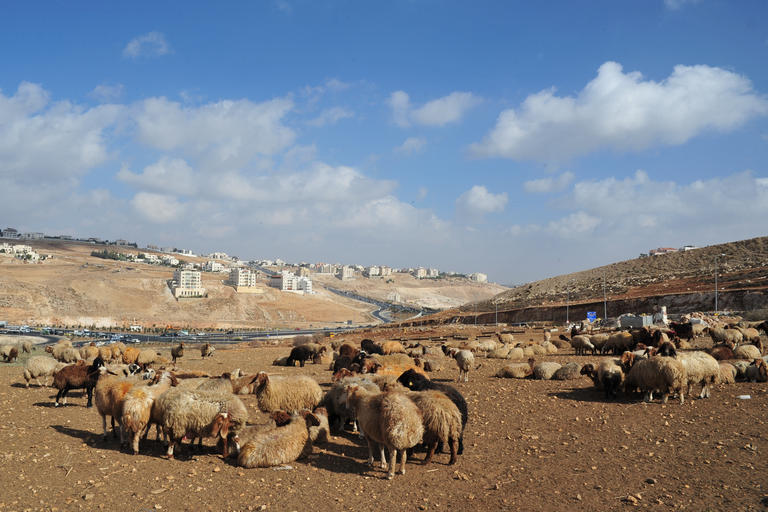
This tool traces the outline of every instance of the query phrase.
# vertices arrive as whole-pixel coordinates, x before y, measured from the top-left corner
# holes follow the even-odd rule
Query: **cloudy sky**
[[[127,239],[206,252],[219,250],[247,258],[437,267],[462,272],[486,272],[496,283],[519,283],[626,259],[658,246],[706,245],[768,234],[768,5],[765,1],[657,0],[586,2],[513,2],[264,0],[257,2],[16,2],[2,7],[0,34],[0,225],[27,231]]]

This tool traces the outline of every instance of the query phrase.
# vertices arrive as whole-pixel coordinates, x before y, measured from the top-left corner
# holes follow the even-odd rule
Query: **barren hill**
[[[610,304],[621,302],[644,305],[643,299],[666,297],[678,297],[680,307],[713,310],[715,279],[715,261],[717,256],[718,289],[721,299],[720,307],[737,309],[764,308],[768,300],[768,236],[704,247],[697,249],[624,261],[596,268],[558,276],[518,286],[478,304],[467,304],[454,310],[437,313],[436,319],[452,318],[458,315],[472,316],[475,310],[487,317],[490,313],[501,312],[500,321],[521,321],[521,316],[509,313],[532,308],[563,309],[567,303],[573,308],[582,305],[602,304],[605,295],[608,305],[608,316],[612,316]],[[535,319],[558,317],[553,314],[534,314]],[[614,314],[624,312],[614,308]],[[598,309],[602,314],[602,305]]]
[[[45,241],[41,242],[24,242],[42,254],[52,254],[52,258],[37,264],[23,262],[8,255],[0,254],[0,319],[10,323],[108,327],[140,324],[146,327],[182,326],[195,329],[225,328],[334,327],[350,322],[354,324],[369,324],[379,322],[370,314],[374,306],[332,293],[323,286],[322,280],[315,284],[315,295],[298,295],[279,291],[264,284],[255,294],[238,293],[225,283],[227,274],[204,272],[202,279],[209,296],[204,299],[174,299],[166,282],[172,278],[173,269],[169,267],[101,259],[90,255],[91,251],[103,247],[82,243]],[[476,300],[493,296],[504,288],[471,284],[465,288],[458,283],[447,283],[434,293],[429,291],[430,285],[421,290],[419,282],[411,278],[414,283],[402,284],[404,298],[421,297],[433,307],[455,306],[466,300]],[[354,285],[358,294],[366,296],[377,296],[381,287],[375,280],[362,279]],[[201,262],[202,258],[180,257],[188,261]],[[138,252],[130,248],[109,249],[125,252]],[[339,288],[341,281],[331,278]],[[367,284],[374,290],[369,294]]]

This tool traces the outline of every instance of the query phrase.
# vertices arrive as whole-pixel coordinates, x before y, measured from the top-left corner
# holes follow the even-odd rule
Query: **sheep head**
[[[313,413],[307,410],[303,410],[300,414],[304,419],[306,423],[307,428],[314,426],[319,426],[320,422],[319,418]]]
[[[333,382],[338,382],[349,376],[353,376],[353,372],[346,368],[342,368],[334,374],[332,378]]]
[[[266,372],[260,371],[256,376],[253,381],[255,385],[254,391],[260,390],[267,385],[269,381],[269,377]]]
[[[276,426],[280,427],[288,424],[291,420],[291,416],[288,412],[284,411],[276,411],[271,414],[271,418],[275,421]]]
[[[620,358],[621,365],[625,372],[629,370],[633,366],[635,362],[635,355],[631,352],[627,351],[622,354]]]

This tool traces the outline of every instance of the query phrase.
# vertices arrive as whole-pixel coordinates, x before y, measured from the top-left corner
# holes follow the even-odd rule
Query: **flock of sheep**
[[[641,391],[649,402],[657,392],[665,403],[671,394],[676,394],[682,404],[695,385],[701,385],[700,399],[709,396],[712,385],[743,380],[768,382],[768,356],[763,357],[759,331],[768,332],[768,323],[752,325],[724,325],[699,333],[710,336],[714,345],[706,351],[685,349],[696,334],[689,323],[671,325],[671,329],[647,328],[611,333],[571,333],[554,338],[546,330],[543,342],[516,342],[511,334],[500,334],[488,340],[449,340],[405,346],[398,341],[377,342],[366,338],[358,344],[336,341],[321,344],[298,339],[288,356],[273,361],[276,366],[304,365],[307,361],[328,366],[334,379],[326,392],[313,377],[295,375],[243,374],[238,370],[213,377],[205,372],[178,370],[175,363],[185,355],[183,342],[170,350],[174,370],[165,369],[172,363],[154,349],[139,349],[118,343],[99,347],[91,345],[77,349],[65,341],[46,348],[50,355],[29,357],[22,372],[28,388],[32,379],[51,378],[58,391],[55,404],[65,403],[69,389],[85,389],[89,408],[94,401],[102,422],[105,441],[109,440],[108,417],[113,435],[136,455],[155,424],[156,440],[162,436],[167,444],[166,456],[173,459],[184,439],[201,446],[204,438],[214,438],[223,457],[235,456],[237,465],[245,468],[280,466],[311,453],[314,443],[322,443],[346,427],[366,437],[371,466],[377,454],[391,479],[399,463],[399,473],[404,473],[407,454],[420,444],[426,451],[425,464],[446,447],[450,453],[449,465],[463,453],[463,436],[469,416],[466,400],[454,386],[430,380],[426,374],[446,368],[452,359],[459,370],[458,382],[467,382],[471,371],[481,366],[476,357],[526,361],[503,364],[496,377],[569,380],[587,376],[609,397]],[[614,353],[596,363],[578,364],[535,360],[571,348],[579,355]],[[252,425],[241,395],[254,395],[259,410],[268,415],[267,420]],[[212,357],[214,347],[205,343],[200,350],[202,357]],[[15,353],[32,348],[19,345]],[[3,345],[0,354],[13,353]]]

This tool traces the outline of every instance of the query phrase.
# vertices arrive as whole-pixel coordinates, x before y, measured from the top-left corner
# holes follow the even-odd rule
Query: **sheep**
[[[111,352],[111,360],[116,361],[121,359],[123,354],[126,350],[126,346],[123,342],[119,342],[108,345]]]
[[[176,346],[171,349],[172,362],[175,366],[177,359],[183,357],[184,353],[184,343],[180,341],[179,345]]]
[[[610,337],[608,334],[602,333],[598,333],[589,336],[589,340],[594,346],[596,350],[601,353],[604,346],[606,344]]]
[[[760,351],[756,346],[752,345],[740,345],[735,348],[733,352],[734,354],[734,358],[737,359],[747,360],[751,361],[755,359],[761,358],[762,355]]]
[[[381,346],[382,355],[386,355],[398,353],[405,353],[405,349],[401,343],[397,341],[385,341]]]
[[[196,390],[223,393],[233,393],[234,391],[233,381],[229,372],[226,372],[219,376],[207,379],[200,383],[196,388]]]
[[[106,361],[111,360],[111,350],[108,357],[106,358],[100,353],[99,348],[95,346],[92,342],[90,345],[81,347],[79,350],[79,353],[82,359],[86,360],[94,358],[100,356]]]
[[[59,406],[59,400],[63,399],[62,404],[66,405],[67,393],[73,389],[85,389],[87,393],[87,408],[92,407],[92,398],[93,390],[100,376],[105,369],[104,361],[100,357],[96,357],[91,365],[87,366],[84,362],[80,362],[66,366],[54,374],[53,385],[59,390],[55,400],[55,407]]]
[[[25,340],[23,339],[16,342],[17,347],[20,352],[25,353],[31,353],[32,350],[34,350],[34,344],[29,340]]]
[[[296,347],[293,347],[286,362],[286,366],[295,366],[295,362],[298,361],[303,368],[306,360],[312,360],[319,351],[319,345],[307,343]]]
[[[591,354],[594,355],[596,351],[595,347],[590,341],[589,336],[585,335],[575,335],[571,341],[571,345],[575,350],[575,355],[585,355],[587,351],[591,351]]]
[[[308,411],[304,410],[302,414],[294,414],[285,426],[277,426],[262,433],[256,434],[255,438],[247,442],[240,448],[237,462],[238,466],[250,468],[280,466],[296,460],[301,457],[309,455],[312,450],[312,441],[309,433],[309,429],[320,424],[317,416]]]
[[[110,420],[113,434],[116,438],[117,433],[115,427],[115,423],[121,424],[121,419],[123,412],[123,404],[125,397],[128,393],[139,381],[135,379],[120,378],[115,376],[106,376],[99,379],[94,389],[94,399],[97,410],[102,419],[103,433],[105,442],[108,438],[106,417],[110,416]],[[121,427],[121,445],[123,441],[123,431]]]
[[[734,354],[734,346],[731,344],[724,344],[722,345],[717,345],[708,350],[708,351],[715,359],[720,360],[731,360],[736,358]]]
[[[405,464],[407,456],[407,450],[420,442],[424,433],[422,414],[416,405],[404,393],[370,393],[356,385],[350,385],[347,389],[347,406],[354,410],[361,428],[368,442],[369,452],[369,465],[373,466],[374,458],[373,451],[375,446],[379,445],[383,466],[385,446],[389,451],[390,457],[388,479],[394,478],[398,450],[401,454],[400,474],[405,474]]]
[[[714,344],[721,344],[727,342],[738,344],[743,341],[743,336],[741,332],[735,329],[728,329],[716,327],[717,328],[709,328],[709,332]]]
[[[60,342],[53,346],[46,347],[45,351],[52,354],[57,361],[68,363],[74,363],[82,359],[80,353],[68,343],[62,343]]]
[[[139,443],[142,433],[149,430],[150,422],[160,423],[159,415],[156,410],[153,418],[154,403],[173,386],[178,386],[178,380],[172,373],[164,371],[157,374],[150,385],[134,387],[125,394],[122,405],[121,418],[120,422],[124,431],[131,439],[131,446],[133,454],[139,454]]]
[[[306,376],[292,376],[288,377],[270,376],[263,372],[259,372],[254,381],[253,393],[257,396],[258,406],[263,412],[270,412],[281,410],[292,412],[304,409],[312,410],[318,405],[323,396],[320,386],[313,378]]]
[[[356,358],[360,352],[360,349],[356,348],[355,346],[348,343],[343,343],[339,348],[339,358],[347,357],[352,360]]]
[[[489,353],[497,349],[501,345],[497,341],[491,340],[486,340],[478,343],[478,351],[485,353],[487,358]]]
[[[460,392],[448,384],[434,382],[429,380],[427,377],[412,370],[401,373],[397,380],[404,386],[412,391],[438,390],[445,394],[457,407],[461,414],[462,427],[461,434],[458,440],[458,455],[463,454],[464,447],[463,442],[463,435],[468,419],[468,408],[466,400]]]
[[[354,412],[347,407],[345,399],[345,389],[348,384],[356,384],[372,392],[380,391],[379,387],[366,377],[356,376],[347,376],[334,383],[322,399],[320,406],[327,410],[329,424],[331,429],[336,432],[341,431],[346,422],[354,419]],[[357,432],[357,425],[355,421],[353,424],[353,432]]]
[[[57,361],[51,357],[45,356],[31,356],[25,363],[23,374],[23,376],[26,382],[25,386],[29,389],[29,384],[32,378],[36,380],[38,387],[41,387],[39,377],[46,377],[53,376],[54,373],[67,365]]]
[[[427,453],[424,460],[425,464],[429,463],[439,443],[448,444],[450,451],[449,465],[453,465],[456,461],[457,442],[462,433],[461,413],[449,397],[440,391],[431,390],[416,392],[409,392],[405,394],[414,402],[421,412],[424,432],[422,442],[427,448]]]
[[[675,335],[682,339],[685,339],[690,342],[695,336],[694,331],[693,324],[686,322],[670,322],[669,327],[674,331]]]
[[[334,358],[334,353],[326,346],[321,346],[321,349],[312,359],[313,364],[320,364],[327,365],[333,362]]]
[[[581,365],[575,362],[568,362],[555,371],[552,377],[553,380],[571,380],[579,378],[580,373],[581,369]]]
[[[628,350],[630,351],[634,349],[635,344],[631,333],[627,332],[618,332],[611,335],[601,349],[601,353],[605,353],[610,350],[614,355],[618,355]]]
[[[201,352],[201,356],[203,359],[207,357],[212,357],[213,354],[215,350],[215,348],[212,344],[208,343],[204,343],[206,344],[201,345],[200,350]]]
[[[459,370],[459,376],[456,382],[468,382],[468,373],[474,366],[474,356],[470,350],[457,350],[448,348],[444,346],[443,349],[445,354],[455,359]]]
[[[534,366],[533,373],[534,379],[541,380],[550,380],[558,369],[562,368],[560,364],[555,362],[540,362]]]
[[[535,362],[535,358],[530,358],[527,363],[514,363],[504,366],[497,372],[495,376],[501,378],[514,378],[523,379],[532,377]]]
[[[384,355],[383,350],[381,345],[370,339],[363,339],[361,342],[361,349],[368,354],[375,354]]]
[[[330,438],[330,430],[328,413],[325,407],[319,406],[312,412],[318,421],[318,425],[311,425],[309,428],[309,432],[310,438],[313,444],[320,444],[328,442]]]
[[[749,382],[768,382],[768,366],[765,361],[761,358],[756,358],[748,367],[746,371],[746,377]]]
[[[558,350],[556,346],[552,343],[548,341],[543,342],[539,345],[547,352],[545,353],[549,355],[557,353]]]
[[[736,370],[736,380],[746,380],[747,378],[746,376],[747,370],[750,365],[747,361],[741,360],[730,361],[732,365]]]
[[[736,380],[737,372],[736,368],[732,364],[720,362],[718,363],[719,367],[719,377],[718,384],[734,384]]]
[[[122,354],[122,360],[124,364],[129,364],[136,363],[139,355],[141,351],[137,348],[133,347],[127,347]]]
[[[144,369],[150,366],[151,364],[163,362],[164,360],[160,352],[152,349],[144,349],[139,352],[135,362]]]
[[[285,357],[281,357],[274,360],[273,361],[272,365],[275,366],[288,366],[288,361],[289,357],[287,356],[283,356]]]
[[[18,358],[18,347],[15,345],[4,345],[0,347],[0,354],[5,362],[11,363]]]
[[[587,364],[581,369],[580,374],[589,376],[593,381],[597,389],[604,389],[606,398],[616,397],[619,388],[622,382],[624,374],[622,370],[620,359],[604,359],[600,361],[596,370],[592,364]]]
[[[680,403],[684,404],[685,389],[687,385],[687,376],[683,364],[679,361],[670,357],[655,356],[645,359],[635,359],[625,379],[625,391],[639,389],[645,392],[645,402],[651,402],[654,391],[660,391],[662,395],[662,403],[666,403],[670,392],[678,392],[680,397]]]
[[[169,443],[166,455],[168,459],[174,459],[174,449],[184,436],[197,437],[219,437],[224,440],[223,456],[227,456],[227,440],[235,435],[245,426],[248,414],[245,406],[240,399],[233,395],[211,392],[178,389],[165,391],[155,402],[164,434],[168,437]]]
[[[720,374],[720,368],[716,359],[704,352],[700,351],[693,351],[693,352],[678,354],[677,359],[681,361],[686,371],[688,390],[688,395],[690,396],[694,385],[700,383],[702,387],[699,398],[709,398],[710,394],[710,385],[714,384],[718,381]]]
[[[564,350],[571,347],[570,339],[565,336],[561,334],[558,338],[554,338],[550,341],[560,350]]]
[[[509,355],[510,351],[512,347],[508,343],[500,346],[493,350],[487,352],[486,355],[487,358],[500,359],[507,359]]]

